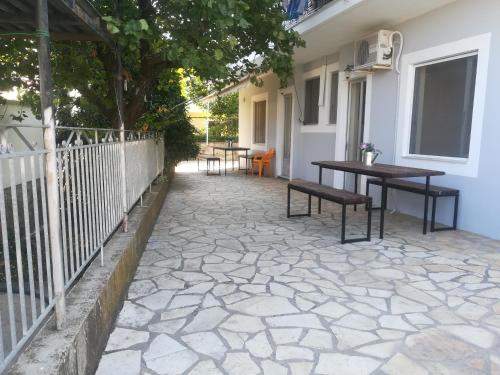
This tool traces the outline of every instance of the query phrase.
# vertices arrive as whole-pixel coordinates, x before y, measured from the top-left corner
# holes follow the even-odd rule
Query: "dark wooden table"
[[[246,166],[245,170],[247,175],[248,173],[248,151],[250,151],[250,148],[242,147],[234,147],[216,146],[214,147],[213,148],[213,153],[215,156],[215,151],[218,150],[224,151],[224,165],[225,169],[224,174],[227,175],[227,153],[228,151],[232,153],[232,170],[234,170],[234,152],[238,152],[243,151],[245,152]]]
[[[395,178],[426,177],[426,188],[424,214],[423,234],[427,233],[428,208],[430,180],[431,176],[438,176],[446,174],[441,171],[423,169],[401,166],[385,164],[375,164],[371,166],[365,166],[362,162],[354,161],[316,161],[311,164],[319,167],[319,183],[322,184],[322,177],[323,169],[334,170],[352,173],[355,175],[355,185],[354,187],[356,194],[358,189],[358,175],[363,175],[377,177],[382,180],[382,195],[380,219],[380,238],[383,239],[384,229],[384,216],[387,205],[387,187],[386,183],[387,179]],[[319,201],[318,211],[321,212],[321,199]]]

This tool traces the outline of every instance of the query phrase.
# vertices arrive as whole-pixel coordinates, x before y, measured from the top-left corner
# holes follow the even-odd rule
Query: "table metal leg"
[[[318,214],[321,214],[322,206],[322,202],[321,198],[318,198]],[[322,184],[322,168],[320,165],[319,170],[319,184]]]
[[[356,173],[353,175],[355,176],[354,189],[354,193],[357,194],[358,192],[358,174]],[[357,211],[357,206],[355,203],[354,207],[354,211]]]
[[[231,151],[232,159],[232,171],[234,171],[234,151]]]
[[[423,230],[423,231],[424,236],[427,232],[428,212],[429,195],[430,189],[430,176],[426,176],[426,191],[425,196],[424,211]]]
[[[224,150],[225,167],[225,177],[227,174],[227,150]]]
[[[384,222],[385,216],[384,218],[386,208],[387,206],[387,190],[386,177],[382,178],[382,200],[381,204],[380,221],[380,233],[379,238],[383,240],[384,232]]]
[[[248,175],[248,150],[245,150],[245,163],[246,171],[246,175]]]

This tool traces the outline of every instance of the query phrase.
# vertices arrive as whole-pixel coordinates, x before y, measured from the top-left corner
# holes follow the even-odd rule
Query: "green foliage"
[[[209,127],[209,142],[226,141],[228,138],[236,142],[237,142],[239,137],[238,120],[236,119],[228,119],[221,121],[211,121]]]
[[[235,92],[224,96],[219,96],[214,102],[210,104],[208,108],[211,116],[211,118],[215,119],[219,121],[223,121],[229,119],[237,118],[239,110],[239,93]]]
[[[181,94],[180,75],[176,72],[169,72],[162,75],[157,83],[155,91],[150,95],[145,113],[139,120],[140,127],[146,130],[156,130],[164,133],[165,137],[166,157],[166,163],[167,167],[176,164],[181,161],[195,158],[199,152],[199,147],[197,143],[197,131],[191,124],[188,118],[185,105],[181,103],[186,100]]]
[[[287,83],[287,79],[292,75],[293,65],[292,57],[294,48],[305,45],[296,32],[284,28],[285,15],[279,0],[122,0],[90,0],[102,15],[108,29],[120,46],[118,53],[102,43],[92,42],[52,42],[52,63],[54,82],[54,94],[58,120],[67,125],[79,125],[107,127],[118,124],[114,78],[120,73],[127,81],[128,89],[124,96],[125,104],[125,123],[128,128],[133,128],[137,122],[151,107],[147,102],[156,89],[162,75],[182,68],[188,75],[200,77],[206,89],[220,88],[231,82],[235,82],[245,75],[250,75],[256,83],[259,74],[271,70],[278,75],[284,87]],[[39,114],[36,42],[32,40],[14,38],[0,40],[0,90],[7,90],[15,86],[26,92],[23,101]],[[117,72],[117,56],[123,61],[123,71]]]

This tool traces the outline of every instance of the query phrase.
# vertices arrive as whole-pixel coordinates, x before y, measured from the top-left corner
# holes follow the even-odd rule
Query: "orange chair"
[[[274,148],[271,148],[263,154],[258,156],[255,156],[252,161],[252,166],[251,171],[253,176],[255,168],[258,168],[259,173],[259,177],[261,177],[267,166],[267,168],[271,177],[272,175],[272,167],[271,169],[272,159],[276,156],[276,152]]]

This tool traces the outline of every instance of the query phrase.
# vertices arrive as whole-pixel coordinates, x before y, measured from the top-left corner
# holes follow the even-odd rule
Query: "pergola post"
[[[56,301],[55,309],[57,329],[62,329],[65,319],[65,301],[63,267],[60,234],[59,202],[57,172],[55,121],[53,107],[49,36],[49,32],[48,9],[47,0],[37,0],[37,22],[39,38],[38,54],[39,68],[40,92],[42,115],[42,122],[44,126],[44,146],[47,151],[45,167],[46,171],[50,245],[51,251],[52,271],[54,290]]]

